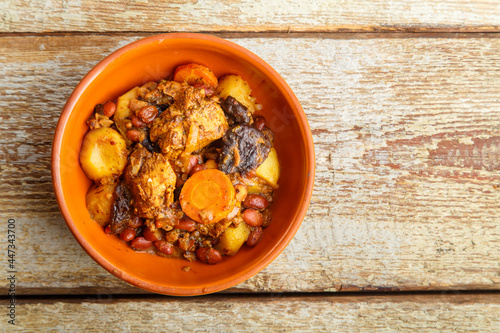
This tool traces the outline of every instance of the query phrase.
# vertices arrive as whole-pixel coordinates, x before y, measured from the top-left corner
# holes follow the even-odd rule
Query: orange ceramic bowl
[[[219,291],[233,286],[255,275],[279,255],[295,235],[305,215],[311,196],[314,178],[314,151],[310,130],[304,113],[297,99],[285,81],[264,61],[244,48],[225,40],[207,35],[183,33],[173,33],[154,36],[134,42],[112,53],[93,68],[76,87],[65,106],[56,128],[52,151],[52,174],[55,193],[62,215],[77,241],[91,257],[112,274],[133,285],[152,292],[170,295],[199,295]],[[221,263],[214,265],[165,258],[145,253],[135,252],[117,237],[105,234],[102,227],[90,219],[85,200],[86,194],[92,183],[85,175],[79,164],[79,153],[83,138],[88,129],[86,123],[96,104],[114,99],[135,86],[168,77],[176,66],[193,62],[208,66],[218,77],[228,74],[238,74],[248,81],[257,100],[264,107],[260,113],[266,118],[267,124],[275,133],[275,146],[281,163],[282,171],[272,210],[273,220],[258,245],[252,249],[244,247],[234,257],[225,257]],[[189,271],[182,270],[186,266],[192,267]]]

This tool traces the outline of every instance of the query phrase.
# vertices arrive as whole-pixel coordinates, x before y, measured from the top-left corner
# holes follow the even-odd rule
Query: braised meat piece
[[[150,82],[140,87],[138,92],[141,100],[146,102],[152,104],[160,105],[171,104],[176,97],[179,92],[183,90],[182,84],[177,82],[169,81],[162,80],[158,85],[154,82]]]
[[[272,145],[265,135],[260,131],[248,125],[239,125],[227,131],[223,138],[223,145],[221,154],[218,165],[220,170],[227,174],[238,172],[243,174],[258,167],[267,157]]]
[[[129,162],[125,170],[125,181],[132,194],[133,199],[134,213],[143,218],[151,219],[156,218],[164,218],[166,210],[173,201],[176,181],[176,176],[168,160],[164,155],[157,153],[152,153],[145,149],[141,144],[137,144],[134,151],[129,155]]]
[[[200,88],[195,88],[186,84],[180,84],[182,91],[175,90],[175,102],[157,118],[153,122],[150,131],[150,139],[160,147],[162,152],[169,159],[176,159],[182,152],[190,153],[198,150],[204,147],[213,141],[221,138],[228,127],[227,121],[221,108],[214,100],[206,97],[204,89]]]
[[[221,107],[229,119],[229,125],[238,124],[247,124],[249,125],[253,123],[252,115],[248,108],[242,104],[237,101],[236,99],[231,96],[227,96],[227,98],[221,100]]]

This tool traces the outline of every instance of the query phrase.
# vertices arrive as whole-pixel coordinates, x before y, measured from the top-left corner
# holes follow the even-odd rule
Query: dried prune
[[[265,135],[260,131],[248,125],[239,125],[232,128],[226,132],[223,138],[223,145],[218,164],[220,170],[227,174],[238,172],[243,174],[258,167],[267,157],[272,145]]]
[[[120,182],[117,186],[115,190],[115,196],[116,198],[113,204],[111,220],[110,227],[112,232],[116,234],[120,233],[124,230],[126,226],[134,224],[138,217],[132,212],[132,206],[130,202],[132,198],[130,191],[124,183]]]
[[[150,153],[161,153],[161,149],[157,144],[152,141],[151,141],[149,133],[149,128],[145,128],[145,138],[141,143],[143,147],[147,149]]]
[[[236,124],[251,124],[253,120],[252,119],[252,114],[248,111],[247,107],[238,102],[236,99],[231,96],[227,96],[227,98],[221,100],[221,107],[225,113],[229,120],[229,125]]]

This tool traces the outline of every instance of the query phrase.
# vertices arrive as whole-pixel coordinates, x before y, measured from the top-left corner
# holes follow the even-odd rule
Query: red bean
[[[195,165],[192,169],[190,173],[190,175],[192,175],[197,172],[205,169],[205,166],[202,164],[199,164]]]
[[[144,140],[145,136],[145,135],[141,130],[131,129],[132,130],[128,130],[126,134],[129,139],[134,142],[140,142]]]
[[[256,210],[249,208],[250,209],[246,209],[243,213],[243,220],[249,225],[254,227],[258,227],[262,226],[263,222],[263,217],[261,213],[257,210]]]
[[[189,217],[185,216],[184,217],[180,219],[177,225],[175,225],[175,228],[185,230],[189,232],[191,232],[195,230],[196,228],[196,222],[190,219]]]
[[[245,207],[254,209],[261,210],[265,209],[268,205],[268,203],[267,199],[260,195],[256,194],[249,194],[244,201],[243,204]]]
[[[147,125],[136,116],[131,114],[130,119],[134,127],[141,128],[146,126]]]
[[[212,248],[205,247],[201,247],[196,250],[196,254],[199,260],[205,263],[211,264],[215,264],[221,262],[222,260],[222,256],[219,251],[216,250]]]
[[[153,243],[156,248],[163,253],[168,255],[173,254],[175,248],[173,244],[165,240],[158,240]]]
[[[188,173],[189,174],[192,170],[198,163],[198,157],[196,156],[191,156],[189,159],[187,168],[186,173]]]
[[[151,122],[157,117],[158,113],[159,113],[157,108],[156,107],[151,105],[148,105],[144,107],[137,113],[137,117],[142,121],[147,124]]]
[[[141,237],[137,237],[130,242],[130,245],[133,249],[138,250],[144,250],[149,249],[152,245],[153,244],[152,242],[147,240],[143,237],[139,236]]]
[[[149,230],[151,229],[147,227],[143,229],[143,236],[146,240],[151,241],[157,241],[162,239],[163,237],[162,233],[157,229],[153,231]]]
[[[259,116],[255,118],[253,126],[260,131],[265,127],[266,123],[265,117]]]
[[[111,118],[114,114],[116,110],[116,104],[110,101],[107,101],[103,106],[103,114],[109,118]]]
[[[123,241],[128,242],[134,239],[136,235],[136,231],[134,229],[130,228],[126,228],[120,233],[120,237]]]
[[[250,233],[246,242],[246,245],[250,247],[254,247],[261,239],[263,234],[263,230],[261,227],[257,227]]]

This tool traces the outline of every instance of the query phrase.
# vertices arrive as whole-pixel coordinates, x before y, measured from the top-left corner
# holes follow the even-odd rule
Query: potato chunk
[[[104,185],[95,185],[91,187],[86,196],[86,202],[87,208],[92,219],[100,225],[104,226],[108,225],[111,219],[111,213],[113,202],[114,196],[113,194],[116,187],[116,183],[111,183]]]
[[[265,180],[271,187],[276,188],[280,174],[280,166],[277,153],[275,148],[271,148],[267,158],[256,170],[256,175],[261,178]]]
[[[239,76],[237,75],[227,75],[220,79],[218,87],[216,92],[221,99],[225,99],[229,96],[231,96],[246,107],[253,114],[257,109],[255,102],[255,98],[250,95],[252,91],[248,83]]]
[[[123,95],[118,98],[116,106],[116,110],[113,119],[118,129],[123,136],[127,144],[130,145],[131,141],[127,138],[126,134],[128,129],[125,126],[129,118],[133,113],[129,106],[132,99],[137,99],[139,95],[139,91],[140,87],[135,87]]]
[[[220,238],[220,242],[215,247],[218,251],[225,255],[232,256],[236,254],[248,238],[251,231],[250,227],[246,223],[242,222],[236,227],[231,226],[227,228]]]
[[[89,131],[84,137],[80,154],[80,162],[83,170],[87,177],[97,182],[106,177],[117,177],[122,174],[126,164],[128,154],[125,140],[118,132],[110,128],[100,127]]]

